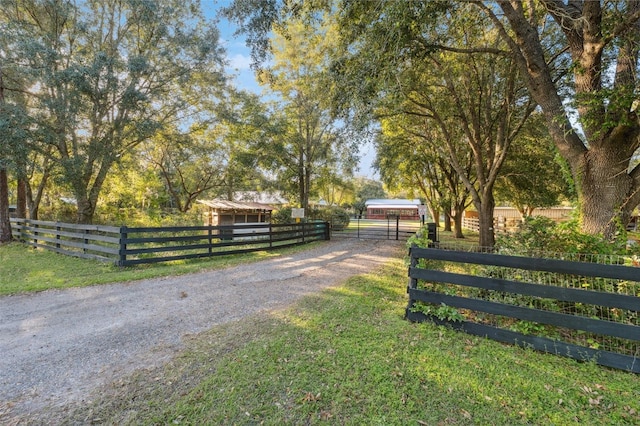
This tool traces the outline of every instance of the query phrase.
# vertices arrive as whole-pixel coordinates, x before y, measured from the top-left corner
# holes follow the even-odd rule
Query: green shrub
[[[428,228],[425,226],[423,226],[413,235],[407,240],[407,247],[409,248],[415,246],[422,248],[426,248],[430,246],[428,245],[433,242],[428,237]]]
[[[181,212],[175,209],[169,209],[151,208],[147,209],[131,208],[116,208],[109,206],[100,208],[96,213],[94,217],[94,223],[99,224],[115,226],[125,225],[129,227],[157,227],[180,226],[198,226],[203,225],[202,212],[198,209],[192,209],[187,212]]]
[[[602,236],[585,234],[580,231],[577,221],[557,223],[548,218],[537,216],[526,219],[517,232],[498,236],[496,245],[501,251],[524,255],[529,255],[539,252],[567,253],[576,254],[581,253],[610,255],[619,254],[629,254],[626,245],[626,233],[620,232],[618,236],[614,241],[606,240]]]
[[[310,216],[311,217],[316,220],[321,220],[327,222],[329,222],[334,229],[343,229],[349,226],[350,221],[350,217],[348,212],[343,208],[335,206],[332,206],[319,209],[315,209]]]
[[[274,211],[273,211],[271,215],[271,219],[272,223],[277,224],[283,224],[290,223],[293,221],[291,217],[292,209],[291,207],[283,207],[279,209]]]

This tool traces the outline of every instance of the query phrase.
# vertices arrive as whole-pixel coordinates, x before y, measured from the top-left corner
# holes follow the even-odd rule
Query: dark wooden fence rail
[[[289,224],[253,224],[226,226],[150,227],[116,227],[96,225],[83,225],[12,218],[11,222],[14,236],[34,247],[50,250],[67,255],[109,262],[122,266],[215,256],[271,249],[277,247],[282,247],[329,239],[329,225],[325,222]]]
[[[329,240],[329,225],[325,222],[282,224],[253,224],[226,226],[159,227],[141,228],[121,227],[120,255],[117,263],[122,266],[198,258],[263,250],[300,244],[320,240]]]
[[[33,220],[16,218],[11,218],[12,231],[15,237],[34,247],[54,251],[61,254],[109,262],[116,260],[119,254],[120,234],[120,228],[108,226],[71,224],[65,223]]]
[[[610,265],[481,253],[475,253],[412,247],[410,251],[409,284],[408,288],[409,300],[405,318],[415,322],[430,321],[440,324],[446,324],[458,330],[504,342],[581,360],[595,360],[599,365],[640,373],[639,345],[635,342],[640,341],[640,328],[637,324],[637,313],[640,309],[640,298],[631,295],[541,284],[448,272],[420,267],[420,259],[437,260],[464,264],[496,266],[528,271],[542,271],[557,274],[569,274],[584,277],[596,277],[630,281],[636,283],[640,281],[640,268],[630,266]],[[426,314],[413,308],[417,302],[425,302],[533,322],[628,340],[636,349],[631,351],[632,355],[591,348],[541,336],[532,335],[473,321],[451,321]],[[550,299],[571,303],[590,305],[612,309],[627,310],[636,320],[631,323],[618,322],[491,301],[417,288],[422,280],[426,283],[442,283],[471,288]]]

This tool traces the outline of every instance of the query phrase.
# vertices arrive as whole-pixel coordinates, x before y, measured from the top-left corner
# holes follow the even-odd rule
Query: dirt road
[[[181,348],[184,337],[245,316],[281,307],[291,303],[302,296],[342,282],[350,276],[368,272],[400,253],[397,241],[377,241],[341,240],[324,243],[294,254],[216,271],[165,278],[4,297],[0,297],[0,424],[18,423],[23,416],[42,414],[49,407],[60,407],[81,401],[99,387],[142,368],[157,366],[170,360]]]

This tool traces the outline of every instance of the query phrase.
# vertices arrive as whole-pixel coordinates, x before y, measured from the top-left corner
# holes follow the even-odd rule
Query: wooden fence
[[[640,374],[640,320],[638,316],[640,309],[640,270],[637,266],[609,265],[570,261],[413,247],[410,254],[407,319],[418,322],[429,321],[450,326],[468,333],[580,360],[594,360],[599,364]],[[497,269],[510,270],[511,274],[498,274]],[[548,277],[566,278],[552,282]],[[483,267],[485,274],[477,274]],[[475,275],[467,272],[475,269]]]
[[[522,221],[521,219],[508,218],[500,217],[494,217],[493,223],[494,227],[494,232],[497,234],[502,233],[506,233],[510,231],[515,230]],[[462,228],[477,232],[480,230],[479,219],[471,217],[463,217],[462,224]]]
[[[34,247],[54,251],[61,254],[110,262],[123,266],[207,257],[256,251],[288,246],[329,239],[329,225],[324,222],[289,224],[259,224],[224,226],[152,227],[117,227],[97,225],[84,225],[11,218],[13,236]]]

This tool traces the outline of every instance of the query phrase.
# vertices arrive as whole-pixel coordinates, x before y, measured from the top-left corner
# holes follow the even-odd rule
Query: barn
[[[419,220],[419,216],[418,209],[421,204],[420,199],[371,199],[366,201],[365,202],[367,219],[385,219],[399,216],[401,220]]]

